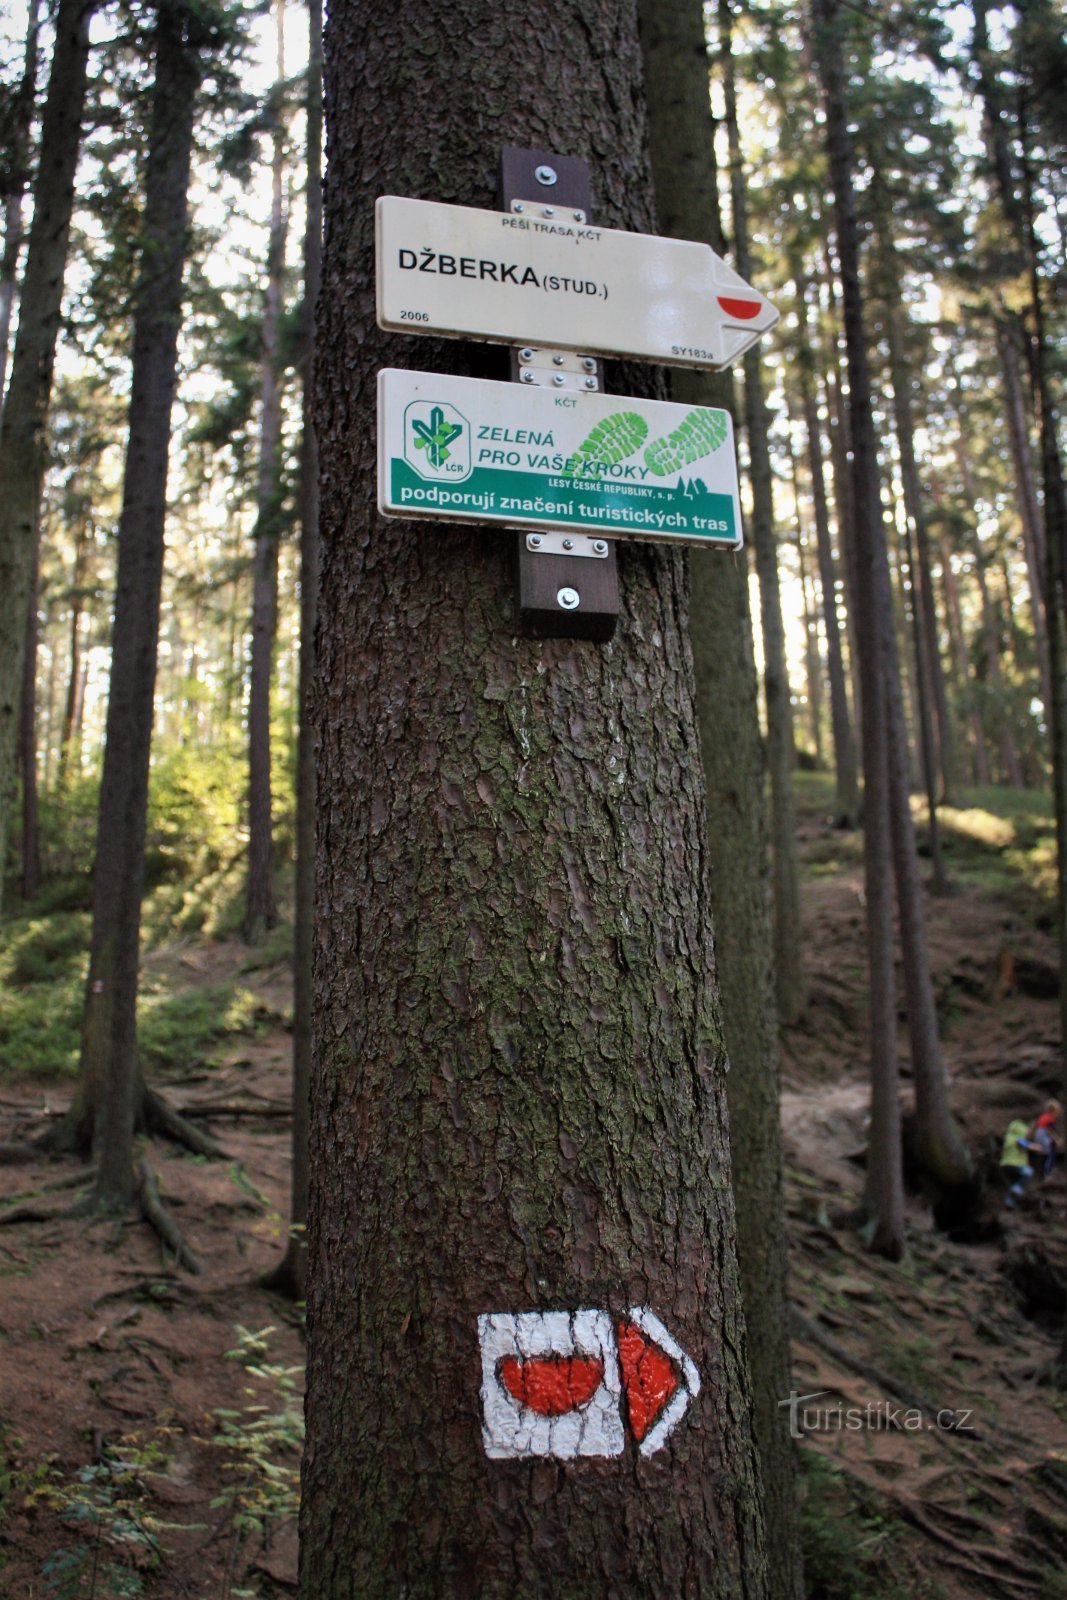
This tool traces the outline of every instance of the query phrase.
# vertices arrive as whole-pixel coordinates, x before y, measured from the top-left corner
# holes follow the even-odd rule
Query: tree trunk
[[[767,413],[758,345],[743,357],[745,413],[753,502],[751,529],[759,587],[764,660],[763,682],[767,721],[767,757],[771,795],[771,853],[776,997],[780,1024],[792,1027],[804,1012],[806,996],[799,897],[799,876],[792,774],[795,762],[793,722],[779,584]],[[729,0],[719,0],[718,15],[729,143],[735,267],[750,282],[753,272],[748,239],[747,198],[738,127],[731,40],[732,23]]]
[[[708,841],[697,749],[684,562],[675,552],[623,547],[621,637],[611,645],[516,638],[509,540],[487,531],[379,519],[371,412],[377,368],[403,361],[434,370],[484,370],[485,355],[445,341],[409,341],[375,331],[373,194],[392,191],[490,207],[498,142],[531,145],[546,137],[548,106],[554,144],[595,161],[598,223],[648,230],[653,225],[634,8],[619,1],[531,0],[516,14],[483,0],[382,9],[362,1],[332,14],[325,81],[331,160],[317,374],[323,529],[318,678],[318,911],[309,1230],[307,1450],[302,1508],[301,1593],[309,1600],[383,1596],[596,1597],[765,1595],[766,1579],[746,1390],[725,1127],[724,1079],[704,882]],[[648,1464],[615,1432],[609,1403],[558,1449],[607,1455],[554,1461],[544,1419],[526,1461],[497,1458],[520,1441],[493,1431],[508,1357],[494,1357],[515,1313],[572,1352],[580,1336],[603,1353],[579,1363],[605,1393],[618,1324],[643,1315],[648,1306],[692,1357],[685,1416]],[[512,1381],[526,1382],[528,1346],[514,1345]]]
[[[59,0],[51,75],[43,118],[33,218],[24,273],[19,322],[0,442],[0,688],[0,906],[13,792],[17,733],[25,649],[25,633],[41,487],[46,455],[45,430],[50,399],[84,101],[89,40],[88,23],[96,0]]]
[[[941,536],[941,559],[945,609],[952,657],[956,679],[955,701],[966,706],[971,729],[972,742],[973,782],[985,787],[990,782],[983,724],[976,701],[964,637],[957,582],[952,563],[953,550],[946,530]],[[936,506],[941,502],[940,489],[936,475],[932,475],[932,490]]]
[[[823,684],[813,580],[809,575],[808,547],[805,540],[797,475],[797,464],[790,436],[789,441],[789,455],[795,526],[795,543],[800,581],[805,647],[805,675],[813,760],[817,769],[823,768],[822,711]]]
[[[108,1207],[127,1203],[133,1192],[132,1138],[137,1121],[144,1116],[144,1090],[137,1059],[136,1006],[149,768],[162,575],[171,412],[176,380],[176,352],[183,307],[182,280],[187,241],[187,199],[195,99],[201,71],[192,15],[181,0],[165,0],[158,9],[155,33],[155,71],[147,149],[141,261],[135,295],[128,444],[119,535],[110,683],[93,886],[93,925],[84,1017],[79,1092],[70,1120],[83,1128],[91,1119],[98,1166],[96,1200]]]
[[[919,711],[926,787],[935,796],[931,804],[932,831],[936,829],[935,804],[938,788],[942,803],[951,803],[955,779],[954,745],[938,642],[938,626],[932,585],[927,522],[915,450],[911,371],[906,360],[897,308],[901,293],[894,247],[891,240],[882,242],[882,267],[887,274],[885,320],[906,522],[910,523],[907,540],[915,634],[916,665],[920,700]],[[943,888],[943,875],[938,854],[934,876]]]
[[[278,921],[274,879],[271,779],[271,697],[277,616],[278,570],[280,527],[280,452],[282,409],[280,347],[287,226],[285,201],[286,123],[284,107],[284,0],[275,0],[277,51],[272,168],[272,197],[261,349],[261,414],[253,582],[252,627],[248,722],[249,772],[249,848],[244,937],[254,944]]]
[[[24,900],[32,900],[39,891],[41,874],[38,817],[38,802],[36,688],[39,623],[38,616],[39,548],[35,551],[28,610],[20,718],[20,766],[22,799],[21,892]]]
[[[4,198],[4,245],[0,261],[0,417],[2,417],[7,376],[11,320],[15,301],[19,255],[23,239],[23,201],[27,178],[30,136],[36,91],[40,0],[28,0],[24,67],[11,120],[12,159],[15,170],[11,187]]]
[[[1046,602],[1044,592],[1047,564],[1041,515],[1036,490],[1027,414],[1019,372],[1018,355],[1012,330],[1017,320],[1007,321],[1007,313],[996,316],[995,326],[998,355],[1003,378],[1024,551],[1030,591],[1030,609],[1036,655],[1044,705],[1051,706],[1052,688],[1045,616]]]
[[[763,754],[745,560],[698,551],[691,560],[692,636],[701,749],[707,788],[711,908],[717,933],[715,959],[730,1070],[726,1083],[732,1147],[741,1157],[732,1164],[738,1253],[753,1390],[753,1424],[759,1456],[766,1514],[769,1593],[777,1600],[798,1600],[802,1586],[792,1447],[782,1426],[779,1402],[791,1390],[786,1248],[779,1113],[780,1063],[772,957]],[[701,0],[640,0],[639,13],[658,227],[663,234],[700,240],[723,252]],[[671,394],[687,404],[730,406],[732,385],[726,376],[674,371]]]
[[[856,748],[849,711],[838,614],[837,575],[831,541],[820,428],[814,381],[814,357],[810,342],[806,282],[799,272],[796,277],[798,326],[800,338],[798,365],[807,442],[822,598],[822,610],[827,648],[827,669],[830,687],[831,719],[835,765],[835,822],[838,827],[854,827],[858,823],[860,808]],[[839,503],[839,522],[844,522]]]
[[[269,1279],[272,1286],[296,1301],[306,1298],[309,1092],[312,1030],[315,857],[316,747],[310,699],[315,667],[315,633],[319,579],[319,508],[318,451],[313,417],[315,317],[322,272],[322,0],[309,0],[309,54],[306,125],[307,209],[304,245],[304,291],[301,337],[303,395],[300,482],[301,558],[300,648],[298,694],[300,716],[297,765],[294,936],[293,1115],[290,1233],[284,1259]]]
[[[855,550],[856,641],[861,678],[864,787],[864,846],[872,1096],[866,1199],[872,1219],[871,1249],[894,1260],[903,1252],[903,1205],[892,927],[890,839],[889,708],[886,682],[895,654],[860,276],[858,231],[851,172],[852,161],[846,109],[846,87],[840,39],[839,0],[812,0],[813,43],[824,95],[827,152],[834,198],[849,375],[849,414],[852,451],[852,503]]]

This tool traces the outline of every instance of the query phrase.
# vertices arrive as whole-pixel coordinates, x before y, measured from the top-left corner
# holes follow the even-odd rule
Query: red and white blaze
[[[485,1314],[478,1318],[482,1363],[483,1439],[487,1455],[494,1459],[544,1457],[568,1459],[621,1456],[629,1431],[642,1455],[649,1456],[662,1447],[701,1388],[695,1364],[651,1310],[637,1306],[616,1322],[606,1311],[594,1310]]]

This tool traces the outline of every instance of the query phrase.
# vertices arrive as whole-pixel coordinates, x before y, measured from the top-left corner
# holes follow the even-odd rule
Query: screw
[[[527,544],[530,549],[538,549],[542,543],[542,536],[537,534],[531,534],[527,536]]]
[[[593,549],[596,554],[601,555],[606,553],[607,549],[606,541],[598,539],[593,541]]]
[[[569,551],[573,549],[573,540],[569,539],[564,539],[562,542],[562,549]]]
[[[564,357],[560,354],[555,354],[553,357],[553,363],[558,366],[563,366],[564,362]]]
[[[565,382],[565,376],[561,373],[555,373],[553,376],[553,384],[558,387],[562,387]]]
[[[543,216],[546,218],[551,218],[555,216],[555,208],[547,206],[543,208]]]
[[[519,352],[520,361],[527,362],[531,362],[535,353],[533,349],[528,347],[523,347]]]
[[[596,362],[594,358],[586,357],[582,361],[583,368],[586,372],[593,373],[596,369]]]
[[[573,217],[575,221],[580,223],[586,221],[584,211],[580,210],[575,210],[573,213]]]
[[[517,201],[512,203],[513,211],[520,214],[524,212],[525,208],[524,203]]]
[[[555,169],[546,164],[538,166],[535,170],[535,176],[538,182],[544,186],[554,186],[558,180],[558,175]]]
[[[596,378],[592,377],[587,377],[584,381],[584,388],[589,391],[595,391],[598,387],[598,383]]]
[[[580,594],[571,587],[563,587],[557,593],[557,603],[561,608],[569,610],[576,609],[580,603]]]
[[[520,375],[521,381],[524,383],[533,383],[535,380],[535,375],[533,371],[529,369],[522,369]]]

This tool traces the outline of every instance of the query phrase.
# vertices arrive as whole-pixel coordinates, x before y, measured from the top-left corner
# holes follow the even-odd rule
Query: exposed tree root
[[[217,1158],[226,1157],[226,1152],[213,1138],[197,1129],[154,1091],[145,1088],[142,1115],[145,1131],[165,1137],[195,1153]]]
[[[917,1410],[931,1417],[945,1414],[945,1408],[937,1407],[929,1400],[913,1393],[901,1385],[895,1377],[884,1369],[864,1362],[852,1354],[846,1347],[819,1328],[815,1322],[797,1308],[792,1307],[792,1323],[795,1336],[815,1345],[839,1364],[876,1385],[885,1395],[894,1399],[911,1409]]]
[[[1010,1574],[1013,1585],[1023,1585],[1039,1591],[1041,1585],[1031,1566],[1023,1563],[992,1546],[979,1545],[973,1541],[965,1545],[935,1523],[914,1501],[902,1496],[896,1499],[902,1515],[931,1539],[949,1549],[960,1559],[969,1563],[978,1558],[989,1563],[996,1570],[982,1569],[972,1565],[968,1568],[974,1575],[983,1577],[987,1582],[1003,1583],[1005,1574]]]
[[[193,1274],[199,1274],[201,1268],[198,1260],[170,1215],[164,1207],[157,1182],[146,1160],[142,1159],[136,1169],[138,1203],[142,1214],[173,1254],[177,1263]]]
[[[135,1126],[136,1132],[165,1138],[195,1153],[215,1158],[227,1158],[227,1152],[217,1142],[172,1108],[161,1095],[142,1084]],[[55,1118],[33,1141],[37,1154],[87,1156],[90,1152],[93,1130],[92,1112],[76,1100],[69,1110]]]
[[[69,1206],[46,1207],[24,1202],[0,1212],[0,1227],[26,1222],[36,1223],[61,1219],[71,1216],[72,1212]]]

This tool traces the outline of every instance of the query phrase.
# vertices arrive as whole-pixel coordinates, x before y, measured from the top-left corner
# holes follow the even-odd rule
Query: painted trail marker
[[[531,549],[552,538],[552,547],[568,554],[605,555],[609,538],[633,538],[737,548],[742,538],[732,421],[726,411],[598,394],[568,393],[485,380],[385,369],[378,376],[379,506],[384,515],[495,523],[537,530]],[[554,536],[572,530],[588,537],[567,542]]]
[[[773,305],[704,244],[591,226],[582,212],[563,207],[530,207],[528,216],[389,196],[376,201],[378,325],[389,330],[533,345],[717,370],[730,366],[780,319]]]
[[[486,1314],[477,1319],[482,1362],[483,1440],[487,1455],[492,1459],[616,1457],[624,1452],[628,1432],[644,1457],[660,1451],[701,1389],[696,1365],[650,1309],[636,1306],[616,1322],[607,1311],[595,1310]]]

